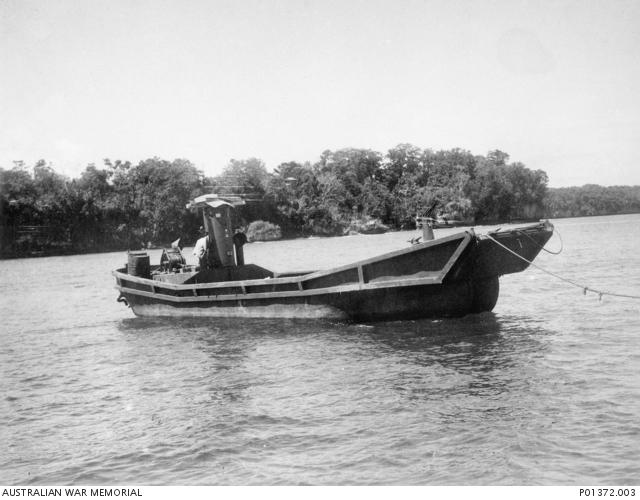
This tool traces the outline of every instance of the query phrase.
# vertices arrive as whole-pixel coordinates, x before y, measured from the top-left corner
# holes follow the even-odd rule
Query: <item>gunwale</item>
[[[366,284],[358,283],[347,285],[301,290],[262,292],[249,292],[241,294],[234,294],[179,296],[128,288],[118,284],[115,289],[126,293],[175,302],[198,302],[278,298],[301,297],[306,297],[339,293],[387,288],[394,288],[408,286],[433,285],[441,284],[443,282],[435,277],[424,277],[426,278],[407,279]]]

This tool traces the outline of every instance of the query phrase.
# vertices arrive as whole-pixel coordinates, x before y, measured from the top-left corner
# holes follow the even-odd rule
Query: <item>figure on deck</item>
[[[199,235],[200,237],[197,241],[194,247],[193,254],[195,256],[198,258],[200,268],[203,269],[207,268],[206,261],[207,251],[209,244],[209,239],[208,235],[205,231],[203,226],[200,226],[199,231]]]
[[[194,246],[193,255],[197,257],[199,262],[200,270],[213,269],[222,267],[222,262],[218,254],[218,251],[216,247],[216,241],[209,231],[207,231],[201,226],[199,230],[200,237]]]

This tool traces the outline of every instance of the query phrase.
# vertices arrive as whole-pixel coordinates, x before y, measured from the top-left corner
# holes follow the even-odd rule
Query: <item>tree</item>
[[[263,161],[256,158],[251,158],[244,160],[238,160],[232,159],[224,169],[222,174],[216,178],[221,194],[241,194],[248,198],[257,199],[261,199],[264,194],[269,175]]]
[[[141,236],[153,242],[170,241],[183,234],[185,222],[190,219],[186,204],[201,190],[203,177],[201,173],[187,160],[178,159],[171,162],[157,158],[152,158],[141,162],[130,172],[136,192],[136,202],[142,225]]]
[[[272,216],[283,229],[285,234],[299,234],[307,231],[313,233],[308,226],[309,213],[317,208],[321,199],[321,194],[319,182],[312,168],[308,163],[304,165],[296,162],[287,162],[279,165],[269,177],[265,191],[265,201],[275,212]]]
[[[538,218],[543,212],[548,179],[545,173],[540,170],[532,171],[519,162],[509,165],[496,163],[494,154],[494,159],[482,159],[478,162],[475,172],[475,176],[467,185],[465,191],[475,209],[476,220],[480,222],[506,221],[516,218]],[[499,152],[503,158],[509,156],[505,153]]]
[[[509,154],[508,154],[497,149],[488,152],[487,157],[487,161],[496,166],[506,166],[509,159]]]
[[[383,178],[388,191],[392,192],[400,180],[404,176],[408,176],[412,178],[417,182],[423,184],[427,182],[427,172],[425,164],[425,156],[426,152],[417,147],[407,143],[398,144],[398,145],[387,152],[383,173]]]
[[[245,223],[265,218],[273,217],[274,210],[265,203],[264,197],[269,180],[269,175],[263,161],[255,157],[243,160],[232,159],[224,169],[221,175],[213,179],[216,193],[241,195],[248,203],[238,211]]]
[[[37,197],[37,193],[35,184],[32,178],[27,171],[19,167],[8,170],[0,169],[0,197],[3,204],[0,214],[2,226],[14,226],[22,224],[31,224],[35,217],[35,205]]]
[[[367,149],[348,148],[335,151],[326,150],[322,153],[320,161],[315,166],[319,182],[325,186],[324,190],[328,193],[337,193],[340,189],[340,199],[336,198],[334,194],[328,194],[335,197],[338,211],[334,216],[347,221],[351,218],[354,212],[361,213],[363,209],[361,202],[363,188],[365,181],[382,181],[382,158],[380,153]]]
[[[392,203],[390,194],[385,184],[375,179],[367,179],[363,185],[358,205],[362,207],[362,213],[366,216],[379,219],[386,223],[389,222]]]

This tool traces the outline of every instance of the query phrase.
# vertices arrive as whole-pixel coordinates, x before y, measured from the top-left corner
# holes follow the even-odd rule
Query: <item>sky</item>
[[[11,168],[18,159],[30,164],[45,158],[58,172],[76,178],[90,162],[100,166],[105,158],[138,161],[151,157],[188,159],[208,175],[218,175],[231,159],[261,158],[270,171],[284,161],[316,162],[323,150],[352,147],[372,149],[384,153],[401,142],[435,150],[459,147],[481,155],[498,148],[530,168],[547,171],[550,186],[640,184],[640,3],[636,0],[524,0],[258,0],[0,0],[0,168]]]

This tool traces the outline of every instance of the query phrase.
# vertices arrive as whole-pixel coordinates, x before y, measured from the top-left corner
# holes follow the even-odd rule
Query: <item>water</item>
[[[0,484],[320,484],[505,485],[640,484],[640,301],[587,294],[535,269],[501,278],[501,296],[493,313],[452,320],[349,324],[324,321],[152,320],[135,318],[116,298],[111,270],[124,264],[124,253],[0,261],[1,331]],[[565,244],[562,255],[540,254],[537,265],[595,288],[640,296],[640,215],[554,220]],[[416,232],[247,245],[247,260],[280,271],[329,267],[403,247]],[[547,247],[557,249],[560,243],[555,235]]]

